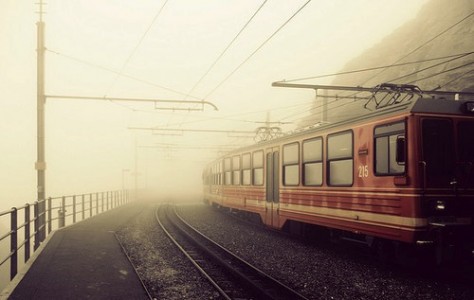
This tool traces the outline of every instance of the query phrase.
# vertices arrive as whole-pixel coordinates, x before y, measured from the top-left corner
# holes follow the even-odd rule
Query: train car
[[[210,163],[203,172],[205,201],[213,205],[251,212],[259,215],[263,223],[272,228],[280,229],[296,224],[312,224],[325,228],[334,236],[344,236],[358,239],[377,249],[382,253],[400,253],[399,249],[412,248],[432,249],[438,263],[461,254],[472,256],[474,247],[474,169],[474,101],[446,99],[447,92],[426,94],[411,86],[385,85],[374,90],[371,97],[376,109],[357,117],[333,124],[328,124],[236,150]]]

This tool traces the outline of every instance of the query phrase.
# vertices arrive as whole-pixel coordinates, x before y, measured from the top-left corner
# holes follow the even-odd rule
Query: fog
[[[46,60],[46,95],[80,96],[188,100],[206,100],[217,106],[217,111],[205,104],[202,111],[176,110],[201,107],[179,104],[166,107],[174,110],[155,109],[154,104],[97,100],[48,99],[46,105],[46,195],[51,197],[136,187],[150,190],[165,198],[198,200],[201,189],[201,170],[205,164],[227,149],[253,143],[253,139],[222,133],[206,133],[187,131],[182,129],[243,130],[252,131],[267,119],[287,122],[281,126],[283,131],[292,130],[307,111],[314,97],[313,91],[270,87],[273,81],[338,72],[347,61],[378,42],[386,35],[414,16],[425,1],[327,0],[311,1],[283,27],[282,25],[308,1],[268,1],[220,59],[216,60],[263,2],[252,0],[161,1],[151,0],[129,1],[120,0],[72,1],[49,0],[45,6]],[[0,211],[34,201],[36,196],[36,172],[33,167],[36,160],[36,24],[38,18],[36,1],[5,0],[0,2],[0,104],[2,115],[0,122]],[[131,129],[131,127],[181,129],[167,132]],[[203,77],[214,62],[214,67]]]

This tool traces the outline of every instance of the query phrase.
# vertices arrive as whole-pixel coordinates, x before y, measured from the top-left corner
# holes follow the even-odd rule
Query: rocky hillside
[[[377,70],[338,76],[333,81],[333,85],[350,85],[372,87],[384,82],[414,84],[425,90],[439,89],[444,90],[467,90],[474,91],[474,54],[459,55],[463,53],[474,52],[474,0],[431,0],[421,9],[416,18],[406,23],[368,50],[348,63],[340,72],[397,64],[410,63],[406,65]],[[353,105],[343,105],[342,100],[334,101],[330,99],[329,103],[328,120],[333,122],[347,114],[348,107]],[[316,123],[321,120],[321,113],[317,113],[304,119],[300,126],[307,126]],[[320,99],[315,102],[315,107],[321,107]],[[447,57],[442,59],[432,60],[432,59]],[[412,64],[410,62],[421,62]]]

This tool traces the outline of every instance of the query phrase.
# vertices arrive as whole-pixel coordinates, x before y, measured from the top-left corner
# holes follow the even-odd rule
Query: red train
[[[203,173],[205,201],[213,205],[231,208],[258,214],[264,224],[279,229],[286,227],[302,228],[307,224],[314,224],[326,229],[334,236],[356,238],[379,250],[381,254],[395,253],[400,254],[402,249],[421,248],[434,250],[438,263],[458,254],[472,255],[474,249],[474,99],[471,94],[467,94],[472,100],[454,100],[454,93],[446,92],[423,93],[414,86],[385,84],[373,89],[365,108],[371,106],[372,111],[352,119],[322,126],[236,150],[218,159],[207,166]]]

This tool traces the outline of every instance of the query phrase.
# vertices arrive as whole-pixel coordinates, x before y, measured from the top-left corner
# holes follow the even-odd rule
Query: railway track
[[[177,214],[174,207],[169,205],[161,205],[156,209],[155,216],[157,221],[168,236],[200,272],[215,288],[222,298],[227,299],[306,299],[305,297],[236,256],[228,250],[206,237],[195,229],[180,217]]]

